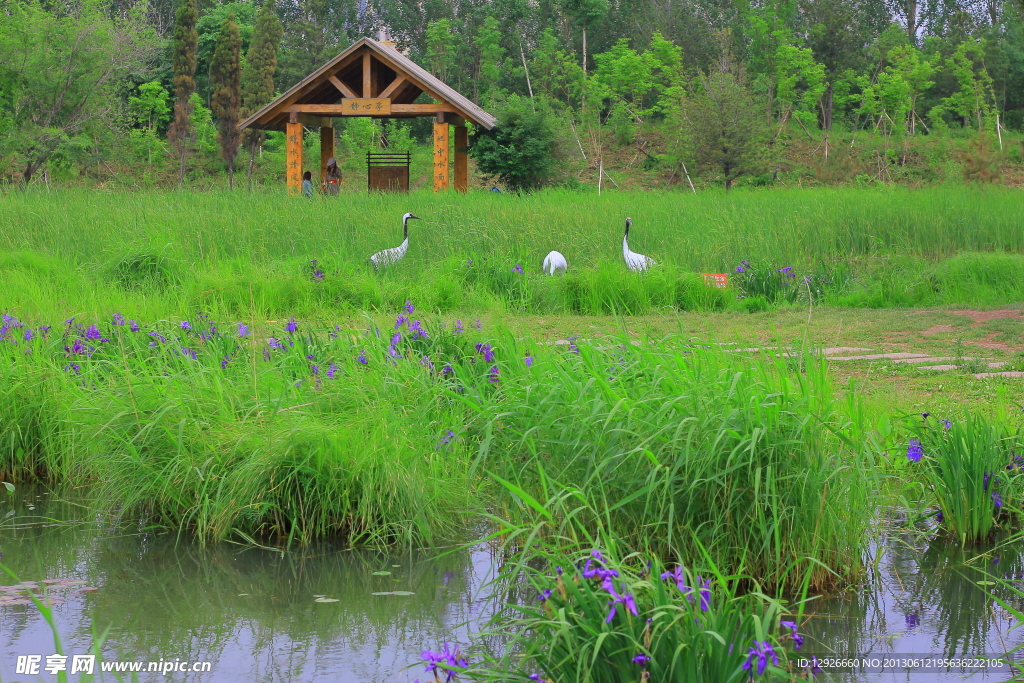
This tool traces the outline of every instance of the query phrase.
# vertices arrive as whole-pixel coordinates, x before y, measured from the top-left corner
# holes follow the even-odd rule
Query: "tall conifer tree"
[[[193,110],[191,98],[196,89],[195,74],[197,62],[198,35],[197,28],[198,17],[197,0],[181,0],[176,14],[173,41],[173,65],[175,95],[174,118],[168,133],[168,137],[180,159],[179,186],[182,182],[185,172],[186,158],[191,146],[193,135],[191,122]]]
[[[229,189],[233,189],[233,173],[241,136],[238,128],[241,99],[240,85],[241,77],[240,53],[242,41],[233,11],[222,23],[210,67],[210,80],[212,91],[212,109],[217,118],[218,141],[220,146],[220,154],[227,167],[229,178]]]
[[[276,70],[278,50],[283,34],[282,25],[274,11],[273,0],[268,0],[263,6],[259,13],[241,79],[241,88],[242,102],[241,117],[246,118],[271,101],[274,95],[274,75]],[[264,139],[263,131],[249,129],[245,131],[246,141],[250,148],[250,159],[248,171],[248,178],[250,186],[256,150]]]

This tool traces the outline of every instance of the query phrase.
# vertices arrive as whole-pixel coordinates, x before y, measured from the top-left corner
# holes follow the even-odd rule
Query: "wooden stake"
[[[456,191],[463,193],[468,192],[468,131],[466,125],[454,126],[454,145],[455,149],[454,172],[454,183]]]
[[[598,183],[597,188],[599,197],[601,194],[603,173],[603,160],[599,160],[599,172]]]
[[[288,192],[297,196],[301,194],[303,167],[303,127],[301,123],[289,121],[286,125],[286,175]]]
[[[694,194],[696,193],[694,186],[691,180],[684,162],[681,161],[681,165],[683,169],[688,182]]]
[[[335,140],[333,127],[321,127],[320,132],[320,148],[321,152],[320,173],[321,186],[325,185],[326,181],[327,167],[327,163],[329,159],[335,157]]]
[[[445,191],[449,189],[450,168],[449,163],[449,123],[434,122],[434,167],[433,171],[435,192]]]

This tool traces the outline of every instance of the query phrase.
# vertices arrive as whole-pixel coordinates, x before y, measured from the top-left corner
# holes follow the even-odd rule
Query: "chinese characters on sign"
[[[346,115],[360,115],[387,116],[391,115],[391,102],[390,98],[345,98],[340,101],[344,108],[342,113]]]

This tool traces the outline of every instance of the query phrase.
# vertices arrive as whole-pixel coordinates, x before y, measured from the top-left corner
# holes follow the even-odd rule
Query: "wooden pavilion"
[[[335,156],[333,118],[347,116],[386,118],[437,117],[434,126],[434,192],[449,189],[453,172],[455,189],[464,193],[468,188],[467,121],[487,129],[494,128],[495,118],[389,45],[367,38],[362,38],[279,97],[239,124],[239,128],[284,131],[287,136],[287,183],[290,192],[298,193],[301,188],[303,168],[303,128],[320,128],[320,180],[325,181],[327,160]],[[449,157],[450,127],[454,127],[455,149],[453,169]],[[432,103],[414,103],[425,92],[436,101]]]

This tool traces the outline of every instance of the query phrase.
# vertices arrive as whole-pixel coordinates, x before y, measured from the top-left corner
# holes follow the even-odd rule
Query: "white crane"
[[[630,271],[637,272],[641,272],[645,271],[651,266],[656,265],[656,262],[651,258],[641,254],[633,252],[629,249],[628,240],[628,235],[631,224],[631,218],[627,217],[625,224],[625,232],[623,242],[623,254],[626,264]]]
[[[558,272],[564,273],[567,269],[567,260],[559,251],[551,251],[545,258],[542,266],[542,270],[552,277]]]
[[[372,255],[369,260],[376,270],[383,266],[387,266],[395,263],[402,259],[406,253],[408,248],[408,219],[420,219],[411,213],[406,213],[403,217],[403,223],[404,241],[397,247],[381,251]]]

